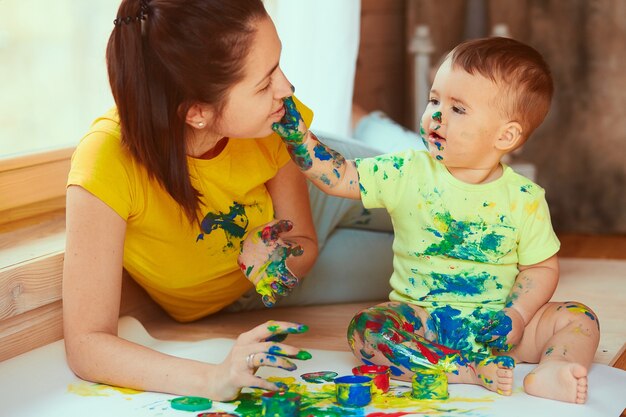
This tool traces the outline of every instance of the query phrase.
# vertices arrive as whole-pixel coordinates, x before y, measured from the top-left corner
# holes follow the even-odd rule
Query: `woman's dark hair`
[[[255,30],[254,23],[267,15],[261,0],[122,0],[107,47],[106,56],[109,79],[120,120],[122,142],[136,160],[143,164],[151,177],[155,178],[181,207],[191,222],[197,222],[200,192],[192,186],[187,165],[185,134],[185,118],[188,110],[194,103],[205,103],[212,106],[218,116],[223,109],[229,89],[243,78],[243,62],[249,51]]]

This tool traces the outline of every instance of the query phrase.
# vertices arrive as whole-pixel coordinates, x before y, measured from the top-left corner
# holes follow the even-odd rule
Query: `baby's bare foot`
[[[513,373],[514,363],[513,359],[507,356],[490,356],[485,359],[476,362],[472,365],[460,371],[458,375],[450,374],[450,382],[455,383],[467,383],[481,385],[490,390],[502,395],[508,396],[512,394],[513,384]]]
[[[504,364],[505,363],[495,360],[497,361],[482,361],[476,365],[477,376],[480,380],[480,384],[486,388],[499,394],[507,396],[512,395],[513,383],[513,368]]]
[[[538,365],[537,368],[527,375],[524,380],[524,387],[526,392],[530,395],[572,403],[582,404],[586,402],[587,398],[587,369],[580,364],[563,361],[550,360]]]

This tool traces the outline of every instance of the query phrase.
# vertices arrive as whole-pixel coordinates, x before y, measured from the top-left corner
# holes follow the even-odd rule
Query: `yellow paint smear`
[[[138,390],[102,384],[96,384],[82,381],[82,382],[69,384],[67,390],[70,393],[82,396],[109,396],[116,392],[127,395],[134,395],[144,392]]]

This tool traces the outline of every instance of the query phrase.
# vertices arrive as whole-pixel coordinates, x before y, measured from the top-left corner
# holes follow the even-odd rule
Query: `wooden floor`
[[[241,313],[220,313],[190,324],[179,324],[170,319],[162,312],[155,309],[129,312],[139,318],[154,338],[169,340],[198,340],[214,337],[235,338],[241,333],[268,320],[285,320],[306,323],[311,328],[306,334],[290,336],[290,343],[306,349],[320,349],[345,351],[349,350],[346,340],[346,329],[353,315],[360,310],[375,303],[371,302],[335,305],[304,307],[279,308]],[[562,248],[559,254],[561,257],[576,258],[611,259],[626,259],[626,236],[607,236],[561,235]],[[622,354],[611,361],[614,365],[626,370],[626,354],[622,349]]]

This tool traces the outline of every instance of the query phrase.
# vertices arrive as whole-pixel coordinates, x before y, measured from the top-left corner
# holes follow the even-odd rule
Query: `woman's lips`
[[[271,118],[275,118],[278,117],[279,119],[283,117],[285,113],[285,109],[284,106],[282,106],[270,115]]]

